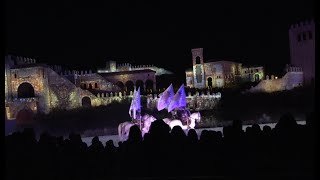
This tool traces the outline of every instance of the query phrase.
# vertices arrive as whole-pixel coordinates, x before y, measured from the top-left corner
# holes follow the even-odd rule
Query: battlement
[[[309,19],[311,20],[302,21],[294,24],[290,26],[290,30],[293,29],[297,29],[302,27],[314,25],[314,20],[313,19]]]
[[[32,58],[25,57],[19,56],[8,55],[6,56],[5,57],[6,61],[13,61],[15,65],[33,64],[36,64],[36,59]]]
[[[129,63],[123,63],[121,64],[116,64],[116,69],[113,70],[109,69],[98,69],[98,71],[96,72],[101,73],[117,72],[126,71],[143,70],[149,69],[154,70],[157,68],[157,67],[153,65],[135,65],[135,66]]]

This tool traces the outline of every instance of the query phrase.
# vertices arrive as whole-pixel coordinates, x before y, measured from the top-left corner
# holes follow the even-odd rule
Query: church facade
[[[197,48],[191,50],[192,54],[192,59],[193,65],[192,69],[186,70],[186,86],[190,88],[197,88],[201,89],[206,88],[212,88],[217,87],[221,88],[234,85],[235,83],[245,82],[252,81],[250,82],[259,81],[264,78],[264,69],[262,66],[252,67],[246,67],[242,66],[242,63],[224,60],[209,60],[206,62],[204,62],[203,53],[203,48]]]

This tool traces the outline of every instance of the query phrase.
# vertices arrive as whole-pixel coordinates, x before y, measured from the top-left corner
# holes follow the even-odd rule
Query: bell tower
[[[192,54],[193,68],[193,73],[194,87],[197,88],[205,88],[204,68],[203,55],[203,48],[196,48],[191,50]]]

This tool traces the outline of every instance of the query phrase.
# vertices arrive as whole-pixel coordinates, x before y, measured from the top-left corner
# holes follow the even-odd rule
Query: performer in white
[[[132,119],[132,121],[130,122],[124,122],[119,124],[118,129],[118,133],[120,141],[126,141],[128,137],[130,129],[135,124],[139,126],[142,133],[142,136],[149,131],[152,122],[153,122],[157,119],[151,115],[146,114],[143,116],[141,116],[141,109],[140,92],[140,88],[139,86],[138,91],[134,91],[133,97],[129,110],[129,114]]]

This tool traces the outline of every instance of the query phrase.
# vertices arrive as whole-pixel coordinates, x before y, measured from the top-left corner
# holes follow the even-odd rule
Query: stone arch
[[[196,64],[201,64],[200,61],[201,63],[200,58],[198,55],[196,58]]]
[[[82,98],[82,107],[91,107],[91,99],[87,96],[86,96]]]
[[[155,83],[151,80],[150,79],[146,80],[145,84],[146,90],[147,92],[151,90],[153,90],[153,83]]]
[[[260,77],[259,74],[255,74],[254,77],[255,82],[256,82],[260,81]]]
[[[140,86],[140,90],[143,91],[144,91],[144,82],[141,80],[137,80],[136,83],[136,87],[139,88]]]
[[[90,82],[89,85],[88,89],[93,89],[92,86],[92,84]]]
[[[17,94],[18,94],[18,98],[26,98],[35,97],[34,89],[32,85],[31,84],[27,82],[24,82],[20,84],[17,91],[18,91]]]
[[[134,91],[134,83],[130,80],[125,83],[126,89],[126,91]]]
[[[212,88],[213,84],[213,79],[210,77],[208,77],[207,80],[207,86],[210,88]]]
[[[34,114],[32,110],[30,108],[26,107],[23,108],[19,111],[18,112],[16,116],[16,123],[20,125],[23,124],[31,124],[33,121]]]
[[[115,84],[122,90],[124,90],[124,86],[125,87],[123,82],[119,81]]]

